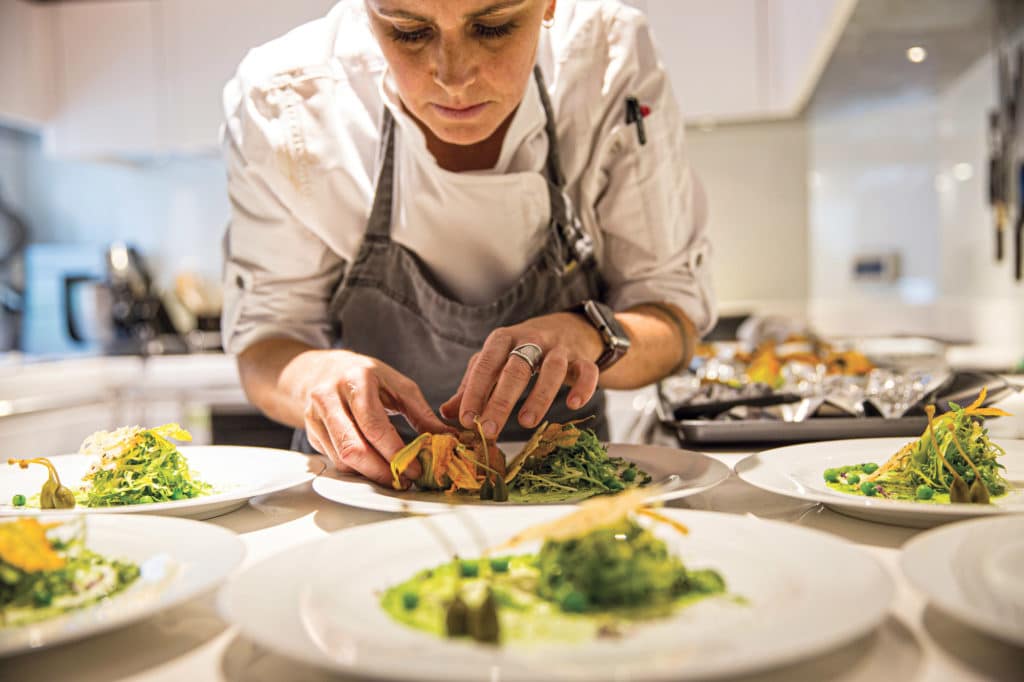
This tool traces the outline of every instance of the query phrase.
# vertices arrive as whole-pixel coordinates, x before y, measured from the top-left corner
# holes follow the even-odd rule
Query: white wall
[[[752,311],[804,316],[808,286],[808,218],[807,213],[808,141],[807,124],[802,120],[785,122],[730,125],[705,131],[695,128],[688,131],[688,151],[692,164],[708,191],[712,240],[714,248],[714,275],[716,290],[723,313]]]
[[[39,137],[0,129],[0,179],[6,200],[23,216],[32,230],[32,242],[66,242],[99,249],[114,241],[125,241],[138,246],[163,284],[169,283],[177,272],[188,269],[209,277],[220,278],[220,239],[229,216],[225,174],[219,157],[195,157],[163,160],[144,164],[69,161],[44,156]]]
[[[1008,356],[1019,358],[1024,348],[1024,285],[1013,282],[1008,262],[995,265],[991,212],[987,204],[987,111],[995,101],[992,60],[988,55],[938,93],[921,92],[865,102],[860,107],[810,115],[810,161],[812,176],[810,234],[811,279],[809,309],[813,325],[825,334],[924,334],[1009,350]],[[859,253],[898,253],[902,260],[902,275],[892,284],[859,284],[852,279],[852,258]],[[952,170],[959,164],[970,165],[971,178],[957,180]]]

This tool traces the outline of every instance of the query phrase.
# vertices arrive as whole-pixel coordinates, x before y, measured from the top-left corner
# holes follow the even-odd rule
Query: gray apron
[[[583,233],[570,201],[565,195],[553,111],[540,69],[534,69],[545,114],[549,149],[544,172],[547,182],[551,215],[546,244],[520,278],[494,302],[473,306],[452,300],[415,254],[390,239],[394,185],[394,118],[385,106],[381,147],[382,160],[364,240],[331,300],[330,312],[338,347],[382,360],[418,384],[434,412],[455,393],[472,355],[481,349],[488,335],[498,327],[514,325],[534,317],[564,310],[587,298],[602,298],[604,285],[594,263],[591,239]],[[591,415],[596,418],[586,423],[604,440],[608,439],[604,392],[599,390],[587,404],[574,412],[565,405],[568,388],[563,386],[545,418],[556,423]],[[523,400],[519,400],[499,438],[505,441],[526,441],[532,432],[521,427],[516,419]],[[399,416],[392,421],[406,442],[416,435],[404,419]],[[313,452],[303,431],[299,431],[293,444],[302,452]]]

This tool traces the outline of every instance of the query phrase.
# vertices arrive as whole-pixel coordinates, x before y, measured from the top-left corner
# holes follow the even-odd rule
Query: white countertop
[[[825,655],[751,678],[772,681],[839,679],[873,682],[884,679],[917,680],[1019,680],[1024,666],[1024,650],[987,637],[936,612],[903,578],[898,568],[899,546],[920,531],[851,519],[826,509],[760,491],[734,476],[709,492],[680,502],[677,506],[770,518],[829,532],[861,547],[884,563],[896,587],[896,597],[887,620],[875,632]],[[143,680],[154,682],[313,680],[339,679],[328,673],[278,656],[244,639],[217,616],[212,593],[142,623],[75,643],[3,661],[4,679],[27,681],[67,679],[82,682],[117,680]],[[309,484],[255,500],[247,507],[211,521],[239,533],[248,549],[247,566],[295,546],[351,526],[397,517],[389,514],[349,508],[319,498]],[[747,452],[740,450],[721,450],[707,453],[733,467]],[[806,570],[814,570],[813,558],[808,558]]]

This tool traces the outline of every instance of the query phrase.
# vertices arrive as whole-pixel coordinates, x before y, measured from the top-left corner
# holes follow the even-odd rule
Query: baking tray
[[[785,443],[858,438],[889,437],[919,437],[927,427],[927,418],[921,413],[893,419],[878,417],[813,417],[801,422],[788,422],[768,419],[734,420],[690,419],[677,420],[673,418],[671,406],[666,404],[659,387],[657,407],[659,419],[665,427],[675,430],[681,442],[687,444]],[[943,408],[948,401],[964,404],[973,401],[982,386],[988,387],[987,406],[996,403],[1020,389],[998,375],[984,372],[956,372],[949,383],[932,400]]]
[[[797,442],[857,438],[919,436],[927,426],[927,418],[915,416],[892,419],[877,417],[851,418],[834,417],[824,418],[812,418],[802,422],[787,422],[768,420],[744,420],[722,421],[696,419],[674,421],[669,424],[677,431],[680,441],[689,444],[721,444],[761,442]]]

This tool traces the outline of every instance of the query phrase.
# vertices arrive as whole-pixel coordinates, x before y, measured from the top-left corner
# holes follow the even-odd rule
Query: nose
[[[451,95],[460,95],[476,81],[476,67],[468,49],[455,41],[441,41],[436,53],[433,71],[433,81]]]

